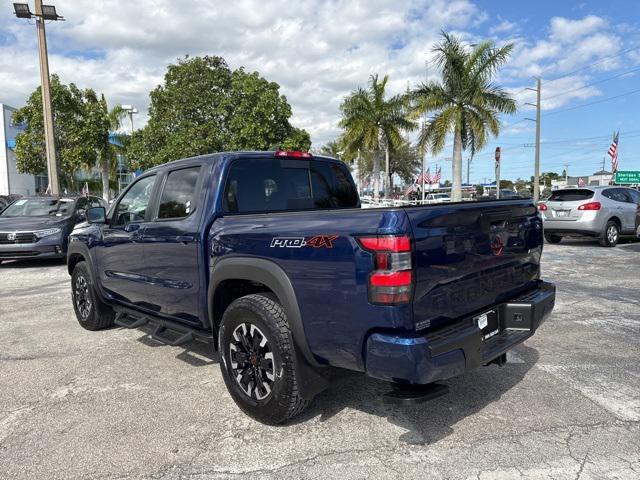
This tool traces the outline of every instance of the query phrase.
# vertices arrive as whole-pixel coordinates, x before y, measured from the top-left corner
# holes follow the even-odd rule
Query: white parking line
[[[601,365],[560,365],[538,364],[537,367],[546,372],[551,374],[620,419],[627,421],[640,421],[640,379],[629,370],[622,368],[605,368]],[[633,382],[632,378],[638,379]]]

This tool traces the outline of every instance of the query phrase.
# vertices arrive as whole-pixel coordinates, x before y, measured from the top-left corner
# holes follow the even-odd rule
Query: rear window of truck
[[[575,201],[580,201],[589,199],[593,197],[594,193],[592,190],[584,189],[568,189],[566,190],[557,191],[552,193],[548,201],[556,201],[560,202]]]
[[[231,164],[226,183],[224,197],[224,211],[231,213],[239,213],[314,209],[355,208],[358,204],[358,194],[345,166],[333,162],[314,160],[286,159],[238,159]]]

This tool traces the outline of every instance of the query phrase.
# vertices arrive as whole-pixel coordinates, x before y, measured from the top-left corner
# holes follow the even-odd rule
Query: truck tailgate
[[[534,286],[539,274],[539,265],[543,242],[542,223],[531,200],[503,201],[463,203],[441,206],[425,206],[405,209],[412,227],[415,243],[415,273],[414,318],[416,330],[445,325],[454,319],[475,313],[479,313]]]

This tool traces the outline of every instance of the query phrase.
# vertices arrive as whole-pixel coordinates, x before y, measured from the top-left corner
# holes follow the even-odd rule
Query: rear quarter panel
[[[406,214],[400,209],[352,209],[346,210],[296,212],[264,214],[230,215],[218,218],[210,229],[209,239],[210,251],[210,264],[213,272],[216,261],[229,256],[242,256],[268,259],[283,269],[290,279],[297,298],[309,347],[319,362],[362,371],[362,348],[367,332],[377,329],[392,329],[410,330],[412,326],[412,308],[410,304],[395,307],[370,305],[367,296],[367,278],[373,267],[372,256],[357,246],[354,236],[370,234],[409,234],[411,230]],[[284,245],[287,239],[303,238],[307,240],[317,236],[333,238],[329,245],[293,247]]]

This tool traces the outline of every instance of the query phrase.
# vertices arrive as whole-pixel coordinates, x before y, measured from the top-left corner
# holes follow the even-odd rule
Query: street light
[[[14,9],[14,14],[19,18],[24,18],[29,19],[33,17],[34,16],[31,12],[29,8],[29,5],[24,3],[13,3]]]
[[[132,136],[134,131],[133,116],[134,114],[138,114],[138,109],[133,107],[132,105],[121,105],[122,110],[123,110],[128,113],[130,119],[131,131]]]
[[[58,173],[57,169],[53,119],[51,100],[49,72],[48,58],[45,28],[45,20],[56,21],[65,19],[58,15],[54,5],[43,5],[41,0],[35,0],[35,13],[31,13],[28,3],[14,3],[14,13],[17,18],[30,19],[35,17],[38,37],[41,84],[44,123],[45,143],[45,150],[46,154],[49,185],[47,190],[53,195],[59,195]]]

